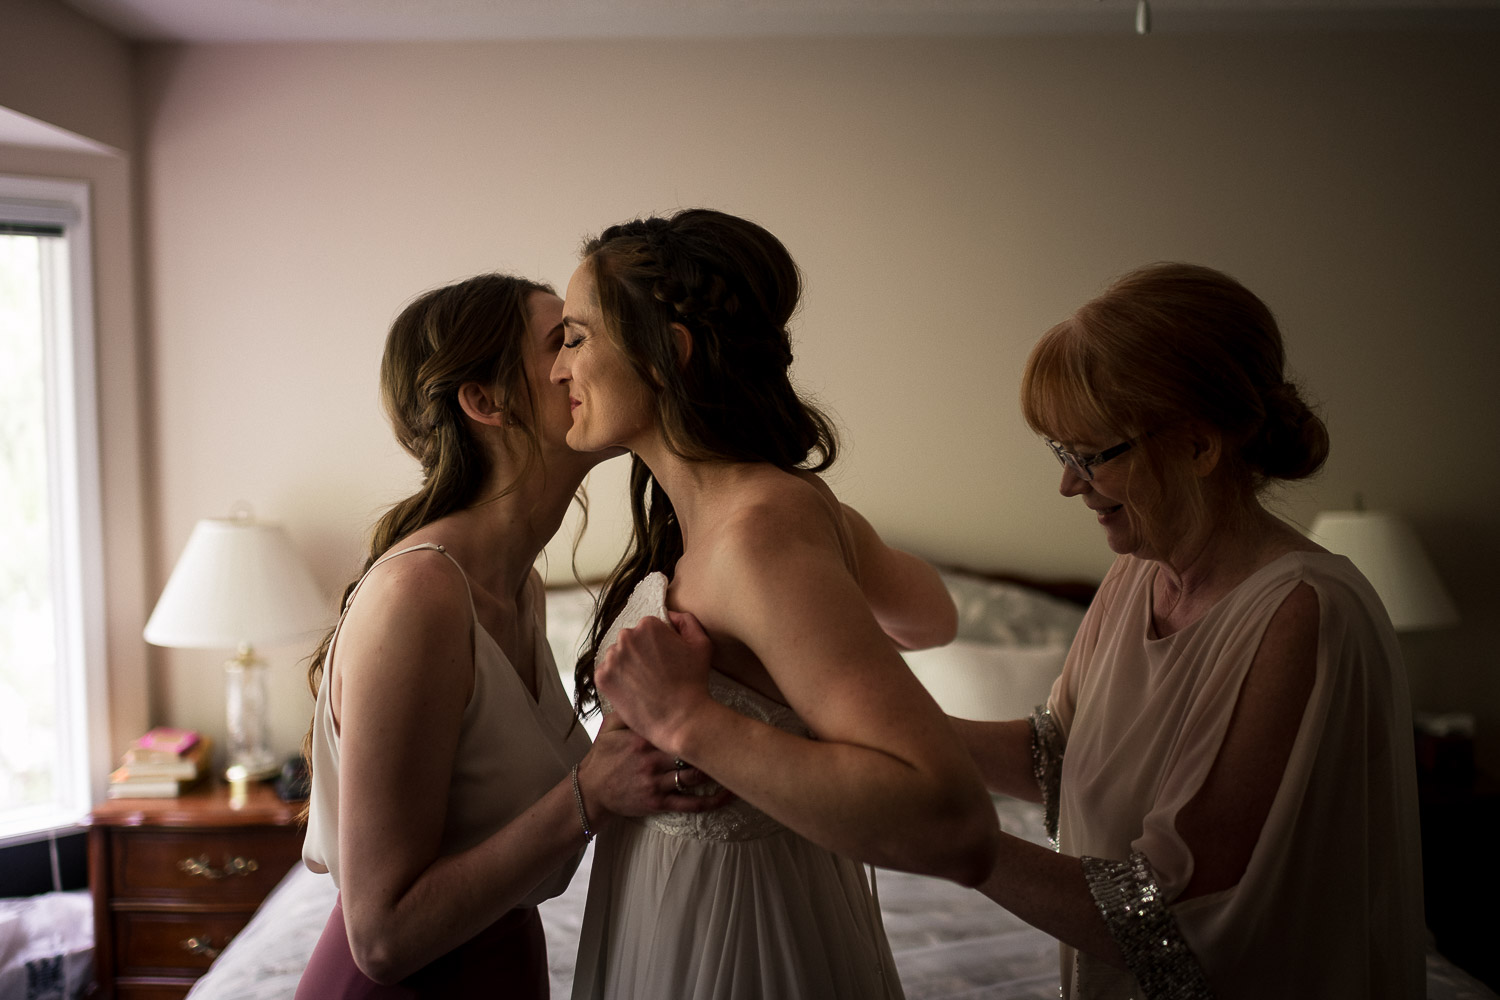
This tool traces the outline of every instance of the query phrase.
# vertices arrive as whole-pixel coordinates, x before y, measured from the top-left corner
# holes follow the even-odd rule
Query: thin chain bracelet
[[[580,786],[578,773],[579,767],[576,763],[571,770],[571,778],[572,788],[580,820],[586,841],[593,840],[594,834],[589,825]]]

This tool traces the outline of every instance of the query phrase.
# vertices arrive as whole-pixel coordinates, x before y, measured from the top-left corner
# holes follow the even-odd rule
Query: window
[[[103,574],[87,184],[77,182],[0,176],[0,491],[0,843],[35,836],[75,822],[89,809],[94,790],[101,790],[109,766],[103,628]]]

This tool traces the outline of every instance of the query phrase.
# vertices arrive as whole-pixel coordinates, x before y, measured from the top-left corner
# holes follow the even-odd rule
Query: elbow
[[[951,862],[952,868],[947,878],[966,888],[977,888],[987,881],[992,873],[998,852],[1000,833],[997,825],[992,824],[991,828],[970,838],[961,850],[956,851]]]
[[[947,616],[934,624],[933,647],[945,646],[951,643],[956,639],[958,631],[958,622],[956,610],[950,603],[947,608]]]
[[[956,606],[944,590],[943,597],[925,618],[919,643],[909,648],[935,648],[948,645],[956,639],[958,631],[958,616]]]
[[[351,955],[360,972],[377,984],[388,986],[397,984],[416,970],[407,967],[407,961],[396,951],[391,936],[369,930],[357,931],[353,925],[345,925]]]
[[[908,650],[930,649],[948,645],[957,637],[957,613],[951,603],[944,608],[940,608],[934,613],[923,618],[898,625],[892,624],[885,627],[887,634],[901,649]]]
[[[977,801],[955,808],[949,820],[943,824],[943,834],[933,842],[944,845],[932,874],[968,888],[977,888],[989,878],[996,862],[1001,835],[995,811],[987,795],[981,795]]]
[[[936,597],[932,611],[928,617],[928,624],[933,647],[946,645],[954,641],[957,636],[959,625],[959,619],[956,603],[945,584],[940,584],[940,592]]]

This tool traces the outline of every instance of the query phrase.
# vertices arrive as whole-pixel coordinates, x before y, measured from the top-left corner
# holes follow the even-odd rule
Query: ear
[[[465,382],[458,389],[458,400],[465,415],[470,419],[482,424],[498,427],[502,427],[509,421],[509,412],[504,402],[492,389],[477,382]]]
[[[1191,448],[1192,461],[1192,470],[1197,477],[1205,478],[1215,470],[1223,455],[1223,437],[1217,430],[1205,424],[1195,423],[1190,429],[1187,441]]]
[[[693,336],[686,326],[680,323],[672,323],[671,327],[676,343],[679,370],[685,369],[689,362],[693,351]]]

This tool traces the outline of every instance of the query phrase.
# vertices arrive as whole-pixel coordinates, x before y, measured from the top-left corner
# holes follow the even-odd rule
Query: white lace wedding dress
[[[709,812],[656,814],[641,821],[617,821],[597,838],[572,992],[574,1000],[817,1000],[902,998],[902,992],[874,894],[873,879],[862,866],[814,844],[743,801]],[[714,671],[709,680],[711,697],[732,709],[786,731],[811,738],[809,730],[792,710]],[[655,572],[639,583],[600,646],[601,655],[624,630],[650,614],[666,620],[666,578]]]

